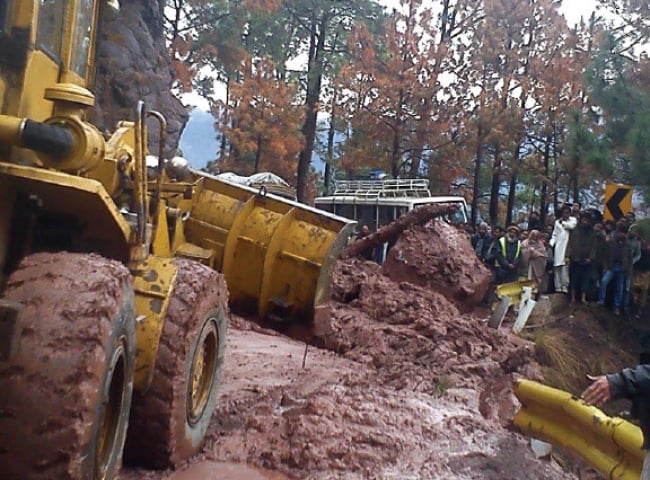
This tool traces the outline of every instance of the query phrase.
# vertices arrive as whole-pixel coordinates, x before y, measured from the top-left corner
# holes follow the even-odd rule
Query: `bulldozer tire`
[[[62,253],[37,253],[25,258],[8,280],[3,297],[21,303],[24,307],[19,316],[22,330],[18,352],[8,361],[0,362],[0,477],[4,479],[31,479],[106,480],[116,476],[120,468],[132,395],[136,345],[135,330],[134,293],[130,273],[122,264],[93,254]]]
[[[134,399],[125,451],[125,461],[130,464],[159,469],[177,465],[197,452],[201,447],[213,412],[224,358],[227,323],[227,289],[223,276],[212,269],[196,262],[185,259],[175,259],[178,270],[161,337],[151,386],[145,393],[134,393]]]

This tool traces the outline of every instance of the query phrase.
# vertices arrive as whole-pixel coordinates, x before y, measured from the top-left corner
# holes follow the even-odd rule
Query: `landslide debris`
[[[533,343],[487,327],[487,311],[479,309],[461,314],[458,307],[465,310],[479,303],[489,285],[489,273],[473,254],[467,235],[442,221],[435,221],[424,227],[415,227],[404,234],[389,253],[389,260],[382,266],[357,258],[338,261],[333,277],[331,316],[315,320],[314,334],[324,347],[357,361],[371,363],[384,384],[396,388],[428,393],[440,391],[440,382],[476,389],[486,378],[496,378],[513,372],[540,379]]]
[[[399,238],[384,266],[356,258],[339,261],[333,274],[330,313],[316,317],[312,330],[297,329],[286,332],[310,345],[255,326],[241,318],[232,323],[224,370],[223,388],[202,460],[232,462],[265,469],[293,479],[420,479],[424,480],[451,479],[543,479],[556,480],[576,478],[552,460],[536,460],[526,439],[508,428],[517,405],[510,388],[515,375],[540,379],[533,343],[487,326],[488,311],[475,306],[487,287],[483,267],[472,260],[474,256],[467,235],[437,220],[424,227],[414,227]]]
[[[420,227],[415,227],[407,231],[390,251],[386,261],[382,268],[382,272],[395,282],[406,282],[424,287],[440,294],[451,300],[461,311],[466,312],[478,306],[484,297],[491,280],[491,273],[477,257],[474,253],[466,233],[443,221],[436,221]]]
[[[505,428],[517,407],[511,389],[513,374],[540,379],[533,343],[487,327],[487,310],[476,309],[489,284],[489,273],[475,258],[466,234],[437,219],[424,227],[413,227],[400,237],[383,266],[357,258],[339,260],[333,275],[330,314],[317,316],[309,341],[334,353],[331,364],[319,365],[320,350],[308,350],[305,358],[309,379],[319,384],[304,389],[299,359],[295,359],[295,378],[288,384],[257,391],[242,403],[226,402],[220,415],[224,418],[237,418],[236,425],[222,425],[220,431],[227,439],[215,442],[213,453],[215,459],[246,462],[299,479],[543,479],[572,478],[553,463],[535,459],[524,438]]]

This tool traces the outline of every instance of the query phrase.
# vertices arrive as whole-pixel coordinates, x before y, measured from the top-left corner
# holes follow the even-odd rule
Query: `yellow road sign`
[[[632,187],[628,185],[611,183],[607,183],[606,186],[605,197],[604,220],[612,220],[616,221],[623,217],[627,213],[632,212]]]

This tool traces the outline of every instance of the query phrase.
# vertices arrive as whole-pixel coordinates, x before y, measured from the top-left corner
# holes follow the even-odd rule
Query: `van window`
[[[357,205],[358,222],[362,225],[368,225],[371,231],[375,231],[377,229],[376,212],[376,207],[372,205]]]
[[[68,0],[40,0],[36,41],[39,46],[58,60],[60,60],[62,44],[63,30]]]
[[[450,223],[454,225],[461,225],[467,223],[467,219],[466,212],[462,204],[458,204],[459,208],[455,213],[446,216],[446,220]]]
[[[78,3],[78,9],[76,13],[73,47],[71,69],[81,77],[86,78],[90,50],[93,15],[93,0],[80,0]]]
[[[315,207],[321,210],[326,211],[330,213],[334,213],[335,211],[334,205],[332,204],[322,203],[317,203],[316,202]]]
[[[392,222],[396,217],[396,207],[391,205],[379,205],[378,208],[379,227],[386,225]]]
[[[336,205],[336,214],[343,217],[354,220],[355,219],[354,212],[354,205],[348,204],[338,204],[340,205]]]

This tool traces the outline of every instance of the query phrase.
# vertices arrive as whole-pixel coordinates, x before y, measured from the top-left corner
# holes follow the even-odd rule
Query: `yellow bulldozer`
[[[200,448],[213,412],[224,354],[228,306],[276,322],[309,322],[328,295],[332,267],[354,225],[346,220],[252,188],[231,184],[194,171],[180,173],[163,158],[166,124],[163,114],[147,109],[143,103],[134,106],[133,118],[120,122],[112,133],[101,132],[86,119],[94,100],[91,85],[100,0],[2,0],[0,8],[0,479],[111,479],[117,474],[123,456],[146,467],[167,467],[186,459]],[[149,132],[157,124],[159,150],[155,166],[147,165]]]

